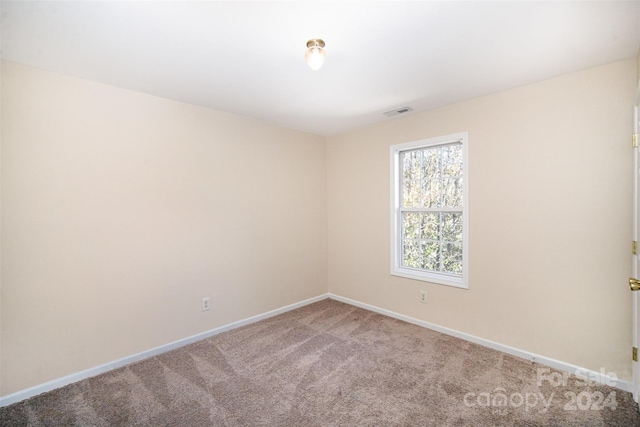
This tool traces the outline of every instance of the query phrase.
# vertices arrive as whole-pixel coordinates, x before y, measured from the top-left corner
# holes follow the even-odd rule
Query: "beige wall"
[[[230,115],[4,62],[1,77],[2,280],[1,297],[1,396],[326,292],[330,292],[593,370],[604,369],[630,380],[631,304],[628,288],[631,209],[631,152],[629,146],[636,63],[631,59],[435,110],[392,120],[349,134],[323,138]],[[462,131],[470,131],[470,290],[462,290],[389,275],[389,145]],[[200,312],[200,298],[211,296],[213,310]],[[418,290],[427,289],[429,303],[418,303]]]
[[[632,110],[635,87],[635,59],[552,79],[442,108],[384,122],[361,130],[327,139],[329,262],[329,292],[470,334],[597,371],[602,368],[630,381],[631,313],[631,294],[626,283],[630,273],[631,207],[631,156]],[[389,246],[389,145],[453,133],[469,131],[470,175],[470,290],[466,290],[391,276]],[[428,290],[428,304],[418,302],[419,290]]]
[[[326,293],[326,170],[324,138],[239,117],[5,62],[2,71],[2,307],[1,395],[5,395],[270,310]],[[199,303],[204,296],[211,296],[213,310],[202,313]]]

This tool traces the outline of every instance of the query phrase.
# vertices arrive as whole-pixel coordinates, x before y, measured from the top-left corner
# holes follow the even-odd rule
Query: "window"
[[[467,132],[391,146],[391,210],[391,274],[404,277],[468,289],[468,174],[467,143],[468,137]]]

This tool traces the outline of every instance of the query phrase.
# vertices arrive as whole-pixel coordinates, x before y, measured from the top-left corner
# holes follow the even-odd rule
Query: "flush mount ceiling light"
[[[326,54],[324,48],[326,43],[321,39],[311,39],[306,44],[307,48],[305,54],[305,59],[310,68],[315,71],[319,69],[322,65],[325,59]]]

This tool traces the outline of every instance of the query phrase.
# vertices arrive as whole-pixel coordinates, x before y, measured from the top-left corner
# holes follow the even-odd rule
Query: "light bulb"
[[[312,39],[307,42],[307,49],[305,53],[305,58],[307,63],[311,69],[315,71],[319,69],[322,65],[324,61],[326,56],[324,48],[325,44],[323,40],[319,39]]]

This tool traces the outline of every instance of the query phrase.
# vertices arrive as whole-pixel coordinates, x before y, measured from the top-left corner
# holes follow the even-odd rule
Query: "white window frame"
[[[422,140],[393,145],[390,147],[391,169],[391,275],[461,288],[469,289],[469,184],[468,131],[454,134]],[[441,145],[449,144],[451,143],[461,143],[463,160],[463,190],[462,223],[463,227],[462,240],[462,275],[457,275],[411,268],[402,266],[401,260],[402,254],[402,234],[401,207],[402,193],[401,182],[402,166],[400,162],[400,152]]]

